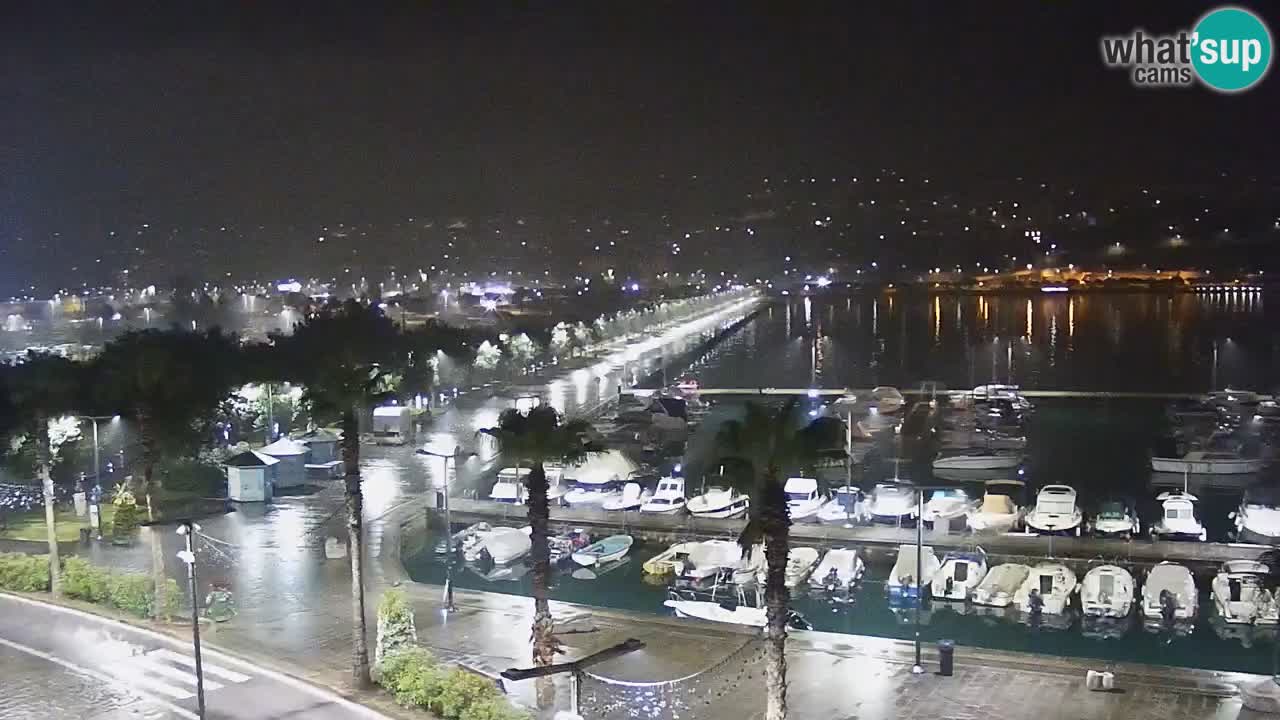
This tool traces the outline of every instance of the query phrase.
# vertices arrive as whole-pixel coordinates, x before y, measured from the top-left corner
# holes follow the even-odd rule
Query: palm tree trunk
[[[40,477],[42,482],[46,520],[47,539],[49,554],[50,588],[52,595],[58,598],[61,594],[60,573],[60,564],[55,523],[54,488],[50,468],[50,459],[51,453],[48,420],[41,414],[36,417],[37,433],[37,454]]]
[[[154,470],[158,457],[157,444],[148,413],[140,408],[136,415],[142,451],[142,469],[143,477],[141,485],[146,506],[149,523],[155,523],[155,517],[152,501]],[[164,551],[163,536],[158,525],[150,524],[148,528],[151,552],[155,605],[157,613],[164,605],[163,600],[167,591],[164,561]]]
[[[550,563],[548,537],[549,516],[548,481],[541,462],[534,464],[526,480],[528,495],[527,499],[528,517],[531,528],[531,551],[533,575],[533,595],[535,603],[535,613],[532,631],[533,641],[533,661],[538,667],[553,664],[557,643],[553,633],[553,620],[549,607]]]
[[[786,495],[781,484],[777,480],[777,472],[772,472],[766,482],[763,491],[761,519],[766,540],[766,554],[767,570],[765,587],[767,640],[765,651],[765,669],[767,700],[765,720],[786,720],[787,673],[785,649],[789,608],[789,592],[785,584],[785,573],[789,552],[789,530],[790,522]]]
[[[363,504],[359,460],[359,433],[356,410],[353,406],[345,411],[342,418],[342,451],[345,470],[345,490],[352,589],[353,648],[352,665],[353,680],[357,688],[367,687],[370,683],[363,574],[363,539],[362,524]]]

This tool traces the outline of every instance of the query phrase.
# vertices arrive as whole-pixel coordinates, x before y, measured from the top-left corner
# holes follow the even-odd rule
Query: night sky
[[[727,195],[765,174],[846,172],[887,166],[966,184],[1023,174],[1101,183],[1122,179],[1203,180],[1220,171],[1274,175],[1280,84],[1274,74],[1242,96],[1221,96],[1202,89],[1140,90],[1101,63],[1097,38],[1141,27],[1159,33],[1186,27],[1214,3],[1024,2],[810,3],[531,3],[501,10],[483,3],[365,3],[328,7],[321,3],[5,3],[0,11],[0,248],[53,231],[99,244],[105,230],[144,221],[175,224],[364,221],[410,214],[458,215],[646,212],[670,198],[670,178],[694,174],[723,181]],[[1246,2],[1276,30],[1280,15],[1263,3]]]

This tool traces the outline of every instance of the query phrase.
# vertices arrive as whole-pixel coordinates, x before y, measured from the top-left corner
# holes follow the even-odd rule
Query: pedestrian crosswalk
[[[176,700],[184,700],[195,696],[197,684],[194,657],[163,648],[148,651],[120,659],[105,666],[101,669],[123,684]],[[223,688],[228,684],[243,683],[253,679],[249,676],[206,661],[202,662],[205,692],[209,693]]]

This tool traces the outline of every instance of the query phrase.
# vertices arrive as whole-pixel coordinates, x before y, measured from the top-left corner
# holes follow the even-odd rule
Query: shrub
[[[161,595],[152,602],[151,613],[153,617],[170,620],[182,611],[184,603],[184,597],[176,580],[167,577],[161,588]]]
[[[400,704],[411,707],[430,708],[437,705],[443,684],[444,673],[440,666],[434,662],[430,654],[424,650],[414,648],[390,655],[381,666],[383,670],[383,684],[391,690]]]
[[[32,556],[18,553],[10,554],[0,553],[0,589],[12,591],[27,592],[47,591],[50,586],[49,561],[47,556]]]
[[[131,540],[134,533],[141,524],[141,512],[135,504],[125,504],[117,505],[111,527],[111,537],[113,542],[126,542]]]
[[[377,642],[375,650],[375,662],[380,662],[388,656],[413,646],[417,640],[413,611],[408,604],[402,591],[393,589],[384,593],[379,603],[377,618]]]
[[[459,720],[530,720],[530,715],[525,711],[515,707],[505,698],[499,695],[480,700],[464,709]]]
[[[110,573],[108,583],[108,598],[111,605],[117,608],[144,618],[151,616],[154,592],[152,578],[143,574],[121,573]]]
[[[445,675],[438,705],[439,713],[449,720],[459,720],[465,710],[474,704],[500,696],[494,683],[488,679],[459,668],[454,668]]]
[[[63,592],[69,597],[100,604],[109,598],[109,584],[110,574],[106,570],[96,567],[84,559],[72,556],[64,559],[61,575]]]

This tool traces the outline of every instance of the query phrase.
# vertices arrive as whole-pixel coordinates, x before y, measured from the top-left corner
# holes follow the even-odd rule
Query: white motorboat
[[[640,508],[640,512],[663,514],[676,514],[684,510],[686,503],[684,490],[685,483],[683,478],[667,477],[660,480],[652,496]]]
[[[920,585],[929,585],[941,565],[931,546],[923,546],[918,556],[916,545],[900,545],[898,556],[886,582],[886,588],[891,601],[917,600],[920,595]]]
[[[619,496],[604,500],[601,506],[605,511],[638,511],[653,495],[652,491],[644,490],[640,484],[635,482],[625,483]]]
[[[704,542],[693,543],[683,561],[677,569],[677,575],[684,580],[696,582],[714,578],[724,571],[736,568],[742,563],[742,553],[740,545],[736,541],[726,540],[709,540]]]
[[[819,559],[818,551],[810,547],[793,547],[789,549],[787,564],[785,570],[785,584],[787,588],[793,589],[808,579]],[[767,565],[762,564],[757,573],[757,581],[762,587],[766,581]]]
[[[523,504],[525,499],[525,481],[530,472],[528,468],[507,467],[500,470],[490,494],[490,499],[497,502],[512,504]]]
[[[1162,504],[1161,516],[1149,530],[1154,539],[1167,540],[1191,540],[1206,541],[1207,531],[1197,518],[1195,513],[1194,504],[1197,500],[1195,496],[1183,491],[1172,491],[1159,494],[1156,500]]]
[[[1171,622],[1192,620],[1196,617],[1198,606],[1198,594],[1192,573],[1185,566],[1163,562],[1150,569],[1142,589],[1142,610],[1144,617],[1151,621]]]
[[[1006,451],[990,449],[980,449],[964,453],[946,456],[935,459],[932,464],[934,470],[1002,470],[1016,468],[1022,461],[1021,453],[1014,451]]]
[[[559,564],[565,560],[570,559],[573,553],[591,543],[590,533],[582,529],[574,529],[548,538],[550,559],[553,564]]]
[[[719,518],[735,518],[744,515],[749,507],[749,497],[733,489],[717,487],[712,487],[704,494],[690,498],[686,506],[690,514],[698,517]]]
[[[784,488],[788,501],[788,509],[791,520],[798,521],[815,518],[822,506],[826,501],[826,497],[818,493],[818,482],[815,478],[795,477],[787,478]]]
[[[1273,591],[1268,589],[1266,583],[1271,571],[1265,564],[1256,561],[1239,560],[1225,562],[1213,580],[1211,594],[1219,614],[1227,624],[1241,624],[1273,625],[1280,622],[1280,608],[1277,604]]]
[[[1225,406],[1256,405],[1262,400],[1262,396],[1256,392],[1245,390],[1227,388],[1222,390],[1209,393],[1208,400],[1215,404]]]
[[[1012,563],[1007,563],[992,567],[971,595],[972,602],[978,604],[1004,608],[1012,604],[1015,595],[1030,574],[1031,568],[1027,565]]]
[[[902,394],[897,388],[886,386],[879,386],[872,389],[870,396],[871,407],[881,414],[891,414],[901,410],[905,403],[905,399]]]
[[[1101,503],[1097,511],[1088,522],[1089,532],[1093,535],[1101,537],[1112,537],[1130,539],[1140,533],[1140,522],[1135,512],[1126,502],[1119,500],[1108,500]]]
[[[987,482],[981,506],[967,517],[968,526],[972,531],[980,533],[1002,533],[1011,531],[1018,525],[1022,517],[1022,509],[1013,498],[1022,496],[1026,486],[1020,481],[1012,480],[993,480]]]
[[[628,553],[634,543],[630,535],[613,535],[591,544],[573,553],[572,560],[581,567],[590,567],[606,564],[620,559]]]
[[[988,571],[985,553],[977,552],[975,553],[949,553],[944,559],[940,568],[932,579],[931,586],[932,595],[935,599],[965,601],[969,599],[985,577]]]
[[[1019,391],[1019,386],[1003,384],[988,384],[974,387],[971,393],[972,397],[975,402],[983,402],[993,397],[998,397],[1006,393]]]
[[[1125,618],[1129,616],[1134,602],[1136,586],[1132,576],[1126,569],[1113,565],[1101,565],[1092,568],[1086,573],[1082,581],[1080,591],[1082,611],[1086,617],[1101,618]]]
[[[529,528],[522,529],[505,527],[496,527],[487,533],[481,535],[480,539],[483,545],[484,554],[488,555],[495,565],[506,566],[526,556],[531,551],[531,544]]]
[[[646,561],[642,564],[642,570],[647,574],[657,576],[665,576],[677,574],[683,569],[685,560],[696,546],[700,544],[696,542],[679,542],[671,545],[665,550]]]
[[[638,470],[638,466],[618,450],[608,450],[602,453],[590,456],[583,461],[564,467],[560,472],[560,484],[568,487],[562,498],[563,503],[573,506],[602,506],[604,502],[621,494],[622,487],[627,478]]]
[[[766,609],[739,604],[728,607],[719,602],[678,599],[665,600],[664,605],[673,610],[678,617],[699,619],[714,622],[761,628],[766,627]]]
[[[947,522],[968,515],[978,507],[978,503],[961,488],[941,488],[933,491],[924,507],[923,519],[927,526],[940,522]]]
[[[573,484],[563,497],[564,504],[573,507],[596,506],[603,507],[604,503],[610,500],[619,499],[622,494],[622,482],[592,483],[578,482]]]
[[[867,518],[865,504],[862,498],[862,491],[859,487],[846,485],[838,487],[833,490],[831,499],[820,508],[817,516],[820,522],[829,523],[861,522]]]
[[[1180,457],[1164,457],[1152,456],[1151,461],[1152,471],[1185,474],[1224,475],[1257,473],[1263,469],[1265,462],[1262,458],[1246,458],[1233,452],[1193,450]]]
[[[914,525],[919,511],[919,503],[916,489],[911,485],[903,483],[878,483],[872,490],[867,506],[867,512],[873,522],[877,523],[899,525]]]
[[[1232,514],[1237,530],[1237,539],[1241,542],[1268,545],[1280,545],[1280,492],[1267,488],[1251,488],[1245,492],[1238,510]]]
[[[1076,503],[1077,495],[1073,488],[1063,485],[1048,485],[1039,490],[1035,507],[1025,516],[1025,524],[1029,530],[1042,534],[1080,534],[1083,516]]]
[[[1068,608],[1071,597],[1076,592],[1077,582],[1075,574],[1067,566],[1057,563],[1040,563],[1030,568],[1028,575],[1014,596],[1013,601],[1018,609],[1029,614],[1060,615],[1064,614]]]
[[[809,578],[811,588],[831,591],[851,588],[859,582],[865,571],[865,565],[855,549],[847,548],[833,548],[824,554],[821,561]]]

